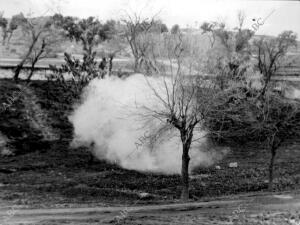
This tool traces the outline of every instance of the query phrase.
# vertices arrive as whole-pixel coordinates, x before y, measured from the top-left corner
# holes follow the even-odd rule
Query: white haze
[[[136,74],[125,79],[121,79],[116,77],[109,77],[105,79],[96,79],[91,82],[85,90],[82,99],[82,104],[76,107],[70,119],[74,126],[74,135],[73,146],[85,145],[90,146],[94,142],[93,153],[100,159],[105,159],[113,163],[117,163],[124,168],[145,171],[161,172],[171,174],[176,173],[180,173],[181,167],[181,156],[182,148],[178,130],[175,129],[168,132],[163,136],[159,137],[157,142],[153,143],[146,137],[150,136],[154,133],[165,123],[151,117],[145,124],[144,116],[146,111],[142,108],[145,106],[151,109],[161,109],[163,106],[154,95],[149,85],[149,82],[163,96],[164,91],[161,81],[162,78],[146,78],[140,74]],[[196,142],[192,146],[190,153],[191,159],[191,168],[202,165],[206,166],[211,164],[223,154],[206,150],[206,145],[204,137],[200,142]],[[195,137],[205,136],[203,132],[196,132]]]

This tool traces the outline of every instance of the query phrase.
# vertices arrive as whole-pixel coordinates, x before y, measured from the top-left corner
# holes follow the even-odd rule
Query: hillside
[[[75,101],[68,92],[55,83],[43,81],[35,81],[27,88],[22,82],[19,87],[11,81],[2,79],[0,83],[0,105],[7,102],[6,97],[11,96],[22,87],[22,92],[13,103],[8,110],[1,110],[0,115],[1,152],[0,163],[0,201],[8,201],[26,205],[39,207],[80,203],[85,204],[97,203],[98,205],[117,204],[139,200],[141,203],[175,201],[180,198],[180,177],[176,175],[169,175],[146,173],[123,169],[116,165],[92,157],[88,148],[74,148],[70,147],[73,131],[72,125],[68,122],[68,116],[72,110]],[[220,161],[208,167],[200,167],[193,171],[191,178],[191,195],[194,200],[205,199],[219,196],[250,192],[261,192],[267,190],[267,169],[269,154],[254,143],[247,146],[231,146],[231,151]],[[296,140],[291,140],[288,147],[284,146],[280,149],[275,168],[275,191],[281,191],[300,189],[300,154],[299,150],[300,142]],[[238,168],[228,168],[229,162],[238,162]]]

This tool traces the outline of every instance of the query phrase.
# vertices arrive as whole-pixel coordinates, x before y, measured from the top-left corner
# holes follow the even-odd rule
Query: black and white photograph
[[[300,225],[300,0],[87,0],[0,0],[0,225]]]

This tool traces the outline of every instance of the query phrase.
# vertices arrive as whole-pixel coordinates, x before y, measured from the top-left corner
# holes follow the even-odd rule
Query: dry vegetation
[[[50,24],[43,24],[41,33],[35,30],[35,24],[28,20],[22,22],[23,29],[30,26],[29,39],[30,47],[19,40],[24,33],[21,29],[6,32],[13,35],[1,46],[0,64],[17,64],[14,60],[1,62],[1,57],[21,58],[18,68],[20,73],[26,64],[31,63],[32,69],[26,82],[18,77],[15,70],[15,82],[11,79],[0,79],[0,197],[1,201],[29,207],[62,207],[78,205],[94,205],[103,206],[129,203],[134,204],[138,199],[138,204],[176,202],[181,198],[185,200],[208,200],[220,197],[254,193],[281,192],[285,191],[298,192],[300,185],[299,101],[287,99],[284,91],[275,90],[274,77],[289,74],[299,76],[300,50],[294,47],[297,43],[295,34],[291,32],[283,33],[276,38],[253,36],[253,32],[243,28],[243,20],[241,16],[238,31],[230,32],[222,23],[206,23],[202,24],[203,34],[199,31],[180,30],[176,25],[168,32],[161,21],[154,19],[148,20],[137,17],[128,17],[123,22],[109,21],[103,24],[94,18],[79,20],[73,18],[56,15]],[[161,111],[147,108],[149,115],[162,120],[164,124],[180,130],[183,149],[181,176],[128,170],[102,159],[97,159],[92,156],[88,147],[70,147],[73,136],[73,127],[68,118],[76,104],[80,104],[82,91],[92,79],[104,79],[107,75],[128,76],[134,72],[141,72],[153,77],[163,75],[167,79],[173,78],[170,86],[164,83],[165,100],[152,86],[154,96],[166,107]],[[210,166],[198,167],[189,173],[189,152],[195,129],[206,128],[210,145],[219,148],[230,147],[230,152]],[[50,61],[53,66],[48,80],[31,80],[36,65],[47,66]],[[265,222],[294,216],[283,213],[280,215],[261,215],[256,218],[248,217],[243,218],[244,224],[255,224],[259,221]],[[58,30],[63,43],[53,42],[53,51],[46,51],[49,28]],[[260,74],[262,87],[254,87],[253,81],[248,79],[252,74]],[[123,224],[139,224],[145,218],[127,217]],[[169,222],[186,223],[173,216],[174,221],[157,217],[162,221]],[[286,85],[299,90],[299,82],[291,82]],[[39,41],[36,32],[41,36],[46,28],[46,37]],[[188,215],[190,221],[185,224],[191,224],[196,215]],[[228,218],[224,218],[220,214],[218,221],[228,222]],[[146,218],[153,224],[159,224],[157,220]],[[231,162],[237,162],[237,167],[228,167]],[[108,60],[102,69],[103,57]],[[66,73],[72,78],[66,79]],[[34,46],[37,42],[41,47]]]
[[[72,127],[67,118],[72,109],[71,104],[75,100],[54,83],[41,81],[32,83],[30,87],[37,97],[42,110],[48,115],[52,129],[60,136],[60,140],[44,141],[40,130],[30,128],[28,120],[24,120],[24,106],[21,101],[17,101],[8,113],[1,111],[1,131],[11,140],[10,145],[17,156],[1,157],[1,187],[3,200],[7,200],[30,205],[44,205],[82,203],[98,203],[117,204],[121,202],[133,202],[139,198],[139,193],[144,192],[151,193],[151,198],[140,202],[157,201],[175,201],[180,195],[180,177],[138,172],[123,169],[117,166],[101,161],[91,161],[90,153],[84,148],[76,149],[70,148],[69,142],[72,138]],[[196,169],[193,173],[191,181],[191,196],[196,200],[223,195],[227,195],[250,192],[267,191],[267,163],[268,153],[254,143],[248,145],[233,146],[232,151],[221,161],[216,164],[222,168],[218,170],[214,166]],[[275,168],[274,190],[279,191],[294,190],[298,189],[300,184],[299,168],[299,142],[295,141],[291,146],[281,146]],[[2,79],[1,86],[1,96],[5,97],[4,93],[11,93],[18,89],[12,81]],[[238,161],[238,168],[228,168],[228,163]]]

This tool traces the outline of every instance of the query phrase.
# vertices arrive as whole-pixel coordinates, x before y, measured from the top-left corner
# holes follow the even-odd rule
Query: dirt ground
[[[170,224],[175,225],[224,224],[238,224],[243,225],[266,224],[285,224],[296,225],[300,224],[300,194],[289,194],[285,193],[276,195],[232,196],[232,200],[222,200],[203,202],[180,203],[160,205],[138,205],[138,203],[130,205],[115,207],[80,207],[80,204],[73,208],[60,208],[28,209],[21,206],[9,205],[1,203],[0,210],[0,217],[3,221],[0,224],[15,225],[27,224],[46,225],[73,224],[121,224],[136,225],[140,224],[153,225],[165,225]]]
[[[35,81],[29,86],[27,91],[5,111],[0,111],[0,132],[10,140],[8,146],[13,152],[11,156],[0,157],[0,225],[13,224],[40,224],[44,225],[67,224],[124,224],[133,225],[184,224],[300,224],[292,221],[298,219],[298,212],[300,205],[300,197],[295,190],[300,190],[300,163],[299,140],[292,140],[281,148],[276,159],[274,189],[277,193],[288,192],[283,196],[275,196],[266,193],[267,189],[267,170],[269,153],[254,145],[235,146],[223,159],[208,167],[200,167],[194,170],[191,175],[191,202],[187,204],[179,204],[180,192],[180,176],[148,173],[124,169],[115,164],[93,158],[88,148],[70,148],[73,132],[73,128],[68,120],[68,116],[73,109],[74,100],[69,92],[53,82]],[[7,103],[7,97],[18,91],[16,84],[9,80],[0,80],[0,103]],[[46,140],[41,137],[46,126],[60,138],[52,140]],[[238,162],[238,168],[228,168],[229,162]],[[31,126],[33,117],[35,124],[43,124],[42,128]],[[147,198],[140,198],[141,193],[149,194]],[[28,110],[28,104],[36,110]]]

